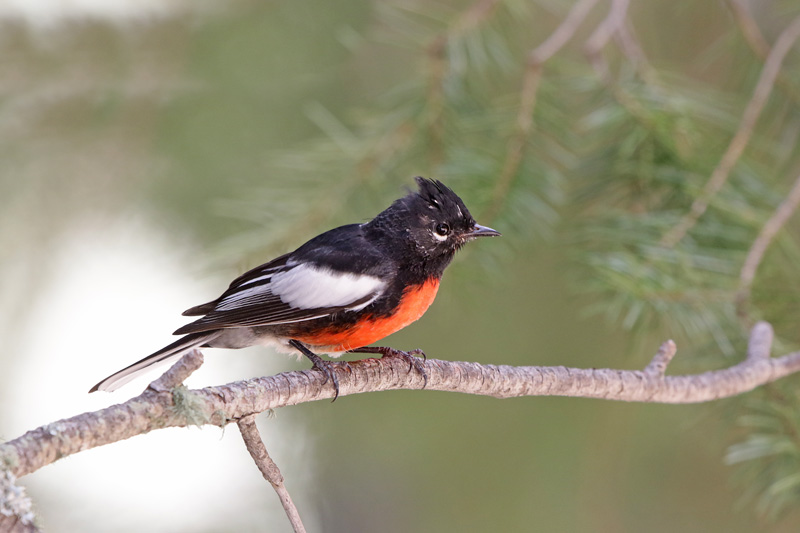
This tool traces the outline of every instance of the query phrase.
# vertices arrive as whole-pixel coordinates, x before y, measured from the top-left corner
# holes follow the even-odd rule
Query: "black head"
[[[490,228],[478,225],[463,202],[454,192],[439,181],[416,177],[418,191],[413,191],[395,202],[367,225],[391,239],[394,248],[402,248],[404,254],[421,262],[437,264],[443,271],[457,250],[467,242],[481,236],[499,236],[500,233]]]

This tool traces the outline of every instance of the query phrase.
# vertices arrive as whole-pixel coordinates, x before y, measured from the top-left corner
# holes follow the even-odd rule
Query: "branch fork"
[[[800,351],[773,358],[769,356],[774,332],[767,322],[758,322],[752,330],[747,354],[743,361],[729,368],[694,375],[668,376],[664,372],[677,351],[674,341],[665,342],[643,371],[532,366],[482,365],[477,363],[427,359],[427,382],[401,358],[364,359],[348,363],[347,371],[337,371],[340,382],[340,397],[360,393],[402,389],[423,389],[457,392],[503,398],[527,396],[565,396],[654,403],[685,403],[704,402],[740,394],[800,371]],[[191,390],[180,387],[181,382],[202,364],[202,353],[192,350],[140,395],[122,403],[43,426],[0,445],[0,474],[21,477],[71,454],[122,440],[157,429],[202,424],[224,425],[236,420],[248,450],[264,476],[275,489],[296,531],[304,531],[296,509],[286,491],[280,470],[269,457],[254,422],[255,414],[286,406],[332,398],[335,393],[321,372],[310,370],[290,372],[217,386]],[[179,408],[180,403],[191,406],[190,410]]]

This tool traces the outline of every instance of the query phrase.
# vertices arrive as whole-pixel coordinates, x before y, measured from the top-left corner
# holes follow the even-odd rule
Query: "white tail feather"
[[[205,343],[219,335],[220,331],[211,331],[209,332],[189,334],[174,343],[115,373],[102,380],[92,388],[90,392],[99,390],[113,392],[148,370],[173,362],[190,350]]]

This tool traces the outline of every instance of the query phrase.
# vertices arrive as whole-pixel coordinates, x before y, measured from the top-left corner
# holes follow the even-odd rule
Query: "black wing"
[[[205,315],[213,311],[217,303],[228,294],[238,287],[250,281],[263,276],[268,273],[276,271],[285,266],[288,258],[291,254],[287,253],[274,259],[268,263],[255,267],[248,271],[242,274],[231,282],[226,292],[216,300],[199,305],[186,310],[181,314],[184,316],[194,316]]]
[[[236,278],[217,300],[188,309],[184,314],[206,314],[203,318],[179,328],[174,334],[182,334],[245,326],[265,326],[310,320],[327,316],[338,312],[361,309],[382,295],[395,271],[391,262],[365,239],[359,225],[351,225],[334,229],[313,239],[297,250],[251,270]]]

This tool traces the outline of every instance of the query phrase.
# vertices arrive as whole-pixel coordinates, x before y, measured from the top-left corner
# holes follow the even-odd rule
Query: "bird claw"
[[[325,379],[324,383],[332,382],[335,393],[332,402],[338,398],[339,394],[339,381],[333,368],[335,363],[319,359],[313,363],[312,369],[319,371],[324,375]]]
[[[338,398],[340,389],[338,379],[335,373],[334,368],[335,363],[324,360],[299,341],[293,339],[289,341],[289,344],[297,349],[307,357],[312,363],[312,368],[322,373],[325,377],[324,383],[332,382],[335,393],[332,402],[333,402]]]
[[[417,370],[418,373],[422,375],[424,381],[423,388],[427,387],[428,377],[425,367],[425,363],[427,360],[425,353],[420,349],[415,349],[408,352],[388,347],[381,350],[382,358],[391,357],[400,357],[409,363],[409,372],[413,368]],[[417,357],[418,356],[422,356],[422,361]]]
[[[407,353],[414,356],[421,356],[423,360],[423,362],[427,362],[427,357],[423,350],[419,349],[415,349],[408,352]]]

